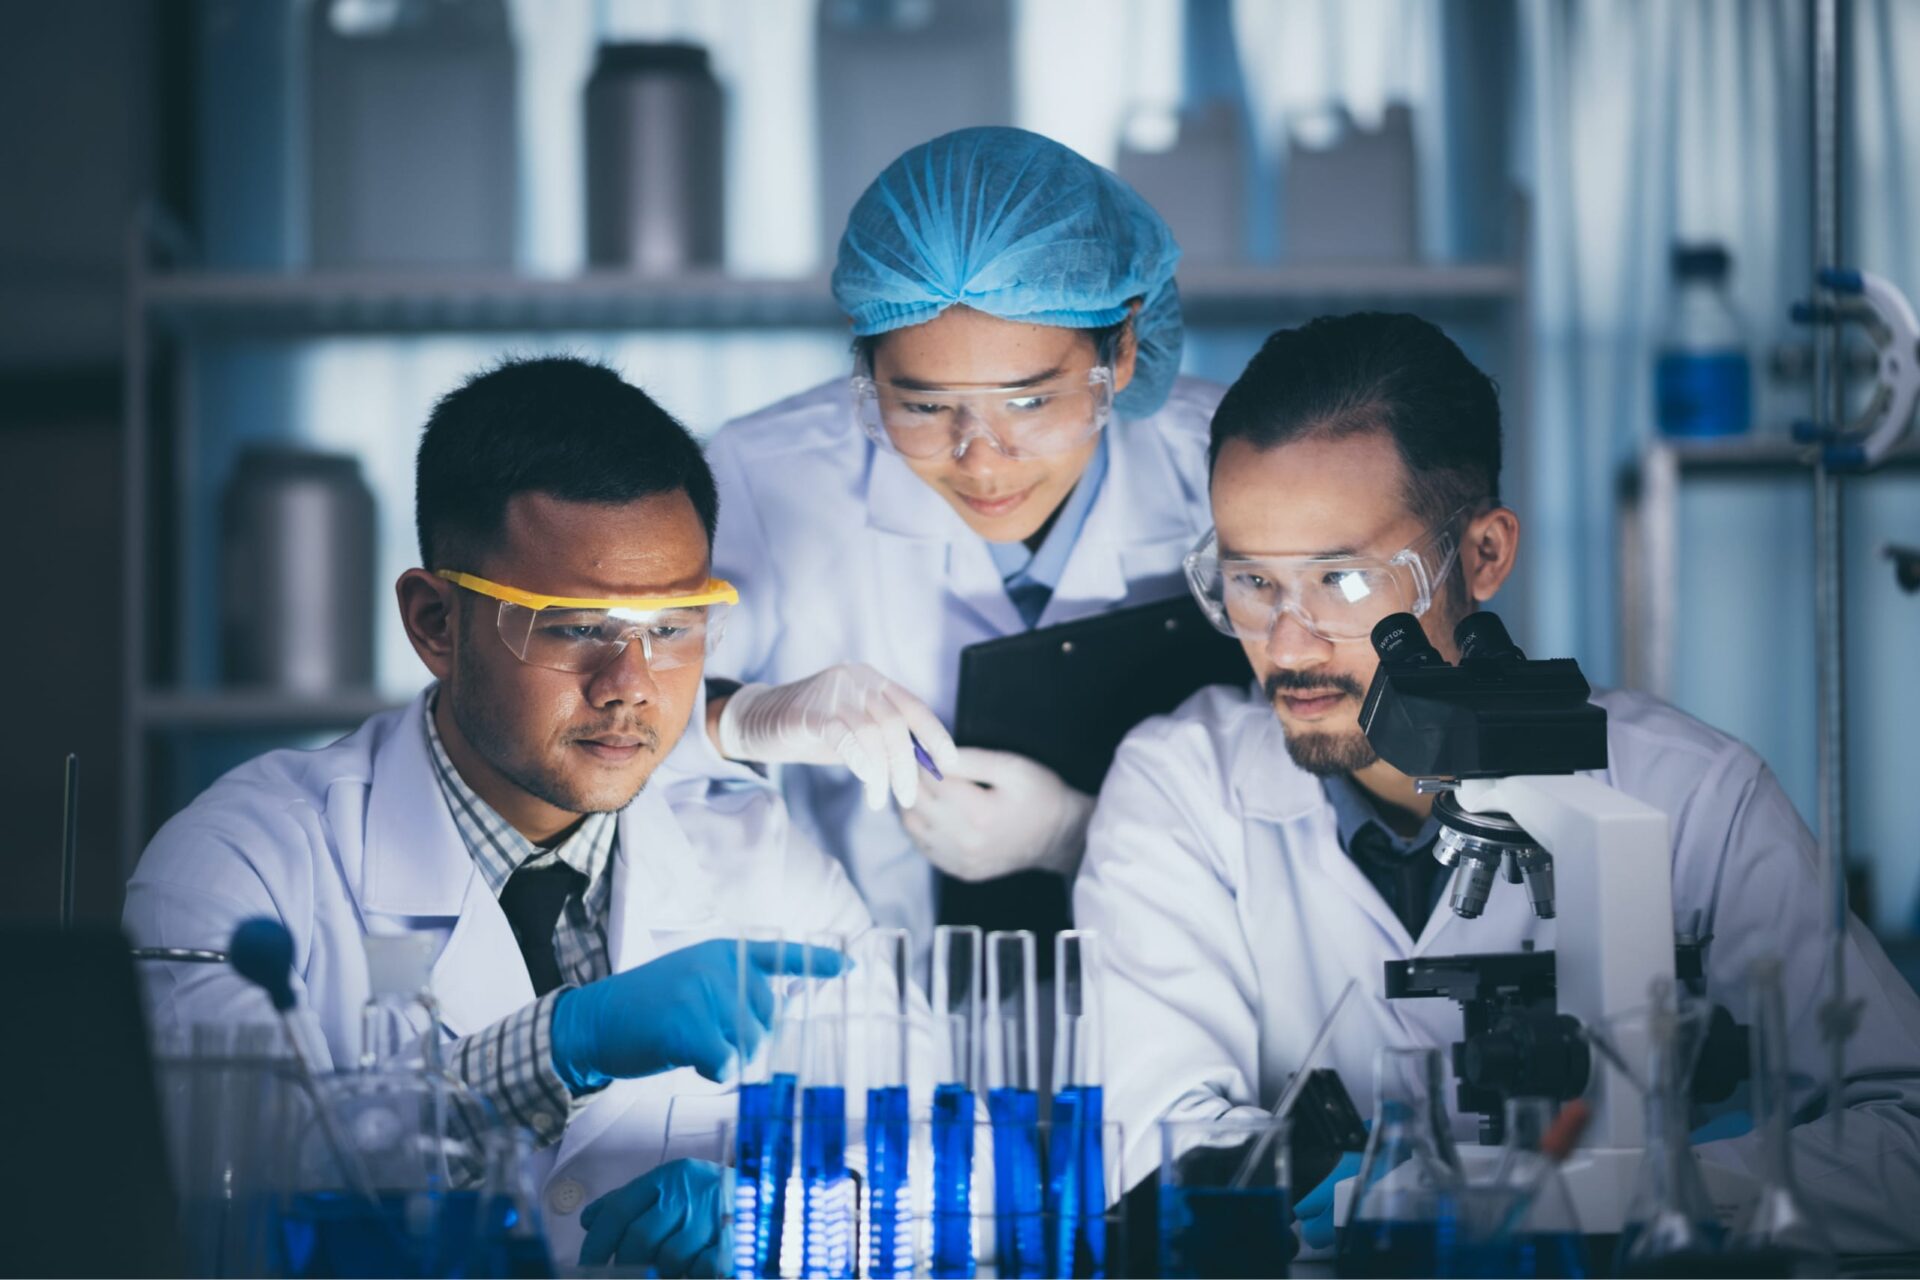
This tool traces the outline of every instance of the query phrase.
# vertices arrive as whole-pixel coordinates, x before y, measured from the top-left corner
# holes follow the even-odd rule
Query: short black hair
[[[573,356],[510,357],[475,375],[439,400],[428,419],[416,459],[416,522],[423,568],[471,570],[473,560],[498,544],[511,497],[538,491],[566,501],[617,504],[684,490],[702,521],[711,546],[719,502],[714,477],[701,449],[687,429],[644,392],[601,363]]]
[[[1209,471],[1227,442],[1239,438],[1264,451],[1301,438],[1343,436],[1382,429],[1392,437],[1408,473],[1407,506],[1434,525],[1460,508],[1497,501],[1502,443],[1497,386],[1436,325],[1408,313],[1361,312],[1317,318],[1302,326],[1273,332],[1220,402],[1211,422]]]

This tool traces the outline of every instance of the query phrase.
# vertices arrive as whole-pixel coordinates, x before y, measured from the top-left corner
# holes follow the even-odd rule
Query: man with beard
[[[1381,990],[1384,961],[1554,946],[1554,921],[1535,918],[1523,893],[1494,893],[1480,919],[1461,919],[1445,906],[1430,799],[1370,749],[1356,717],[1377,665],[1369,633],[1383,616],[1410,611],[1450,662],[1456,622],[1494,597],[1516,562],[1521,522],[1498,501],[1500,418],[1494,386],[1437,328],[1412,316],[1370,313],[1328,318],[1272,335],[1222,401],[1211,425],[1211,505],[1217,531],[1188,558],[1190,584],[1216,625],[1241,639],[1258,682],[1244,690],[1211,689],[1130,734],[1103,786],[1075,894],[1077,924],[1109,935],[1107,1107],[1127,1132],[1126,1180],[1137,1183],[1158,1163],[1158,1120],[1258,1114],[1272,1106],[1347,981],[1361,984],[1320,1064],[1336,1067],[1364,1115],[1372,1111],[1374,1054],[1385,1045],[1445,1047],[1461,1035],[1459,1008],[1447,1000],[1386,1001]],[[1598,779],[1665,812],[1671,821],[1674,930],[1712,937],[1706,955],[1706,994],[1744,1023],[1753,1019],[1746,974],[1756,957],[1782,959],[1798,1117],[1820,1112],[1826,1067],[1818,1011],[1829,985],[1816,845],[1767,767],[1750,749],[1644,694],[1605,692],[1609,763]],[[1920,1199],[1920,1005],[1863,925],[1848,920],[1847,987],[1865,1006],[1847,1053],[1845,1148],[1836,1147],[1833,1126],[1804,1124],[1793,1131],[1795,1170],[1841,1250],[1878,1253],[1920,1245],[1920,1219],[1896,1208]],[[1758,1165],[1757,1134],[1701,1142],[1702,1157],[1750,1171]],[[1301,1209],[1308,1244],[1330,1241],[1328,1222]],[[1297,1195],[1327,1172],[1295,1169]]]
[[[447,1066],[541,1143],[541,1208],[558,1259],[718,1275],[723,1179],[712,1163],[662,1159],[670,1103],[683,1134],[688,1116],[729,1114],[724,1083],[764,1038],[774,977],[798,972],[805,952],[761,942],[743,952],[734,939],[750,927],[849,936],[871,919],[839,866],[794,834],[779,796],[747,767],[725,763],[687,723],[704,712],[703,665],[735,591],[709,574],[717,486],[697,444],[679,423],[609,369],[573,358],[511,360],[446,395],[431,413],[418,453],[416,502],[421,561],[395,584],[401,623],[434,682],[406,708],[375,716],[350,736],[317,751],[273,751],[226,775],[155,835],[130,883],[124,923],[141,946],[223,949],[242,920],[277,919],[293,937],[293,989],[339,1068],[359,1059],[361,1008],[370,991],[367,936],[422,937],[441,1023],[413,1030],[439,1039]],[[153,1015],[161,1028],[272,1018],[263,999],[226,966],[150,965]],[[816,953],[813,975],[838,971],[838,951]],[[748,992],[754,1017],[737,1018],[738,992]]]

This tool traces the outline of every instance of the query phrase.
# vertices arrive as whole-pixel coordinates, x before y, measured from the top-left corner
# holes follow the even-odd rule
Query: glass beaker
[[[1336,1265],[1340,1275],[1371,1277],[1433,1274],[1442,1194],[1456,1189],[1464,1180],[1452,1141],[1444,1101],[1441,1051],[1434,1049],[1387,1048],[1376,1057],[1375,1113],[1369,1140],[1355,1181],[1351,1208],[1342,1234]]]
[[[1622,1227],[1615,1268],[1619,1275],[1661,1275],[1684,1269],[1719,1250],[1725,1235],[1704,1185],[1689,1138],[1689,1109],[1692,1074],[1709,1025],[1711,1006],[1704,1001],[1678,995],[1670,980],[1655,980],[1647,1013],[1645,1092],[1645,1153]]]
[[[1587,1275],[1582,1231],[1570,1192],[1558,1166],[1542,1151],[1542,1144],[1555,1116],[1555,1102],[1545,1097],[1518,1097],[1507,1100],[1504,1110],[1506,1138],[1493,1176],[1487,1183],[1470,1186],[1443,1197],[1437,1271],[1444,1276],[1495,1276],[1577,1278]]]
[[[1233,1113],[1210,1119],[1170,1119],[1161,1121],[1162,1149],[1159,1182],[1159,1274],[1164,1277],[1244,1277],[1285,1276],[1297,1247],[1291,1226],[1288,1123],[1246,1108]]]

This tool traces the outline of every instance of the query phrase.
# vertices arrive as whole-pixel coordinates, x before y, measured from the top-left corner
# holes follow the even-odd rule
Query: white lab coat
[[[818,387],[722,428],[707,450],[719,484],[722,515],[714,552],[715,573],[739,586],[741,597],[708,674],[776,684],[804,678],[834,664],[866,662],[918,696],[951,727],[962,647],[1027,630],[1005,590],[986,542],[898,458],[877,449],[856,425],[844,379]],[[1183,377],[1157,413],[1109,426],[1109,470],[1039,627],[1182,593],[1181,559],[1210,524],[1206,461],[1209,421],[1222,389]],[[824,850],[843,861],[879,922],[906,927],[925,948],[934,922],[931,868],[913,847],[894,810],[867,811],[859,784],[844,767],[785,768],[781,783],[794,818]]]
[[[229,773],[164,826],[145,851],[129,886],[124,920],[136,945],[225,948],[236,923],[253,916],[275,916],[292,932],[297,999],[315,1016],[336,1064],[350,1065],[358,1055],[360,1011],[369,991],[362,935],[427,931],[442,940],[431,978],[448,1037],[476,1032],[536,998],[505,914],[463,844],[434,773],[425,731],[424,694],[406,709],[376,715],[352,734],[318,751],[273,751]],[[758,925],[855,935],[870,925],[869,915],[839,866],[795,834],[777,794],[751,771],[725,762],[692,730],[620,818],[608,931],[610,967],[621,972],[684,946]],[[542,1204],[555,1259],[568,1264],[579,1254],[579,1208],[671,1157],[713,1155],[716,1126],[732,1110],[727,1088],[684,1069],[612,1084],[574,1116],[559,1143],[542,1153]],[[270,1021],[265,998],[224,966],[146,965],[153,1019],[160,1028],[210,1021]]]
[[[1334,814],[1319,781],[1291,762],[1276,717],[1255,691],[1213,688],[1132,732],[1101,791],[1075,893],[1076,923],[1109,936],[1107,1110],[1126,1127],[1128,1185],[1158,1166],[1161,1116],[1209,1117],[1239,1106],[1271,1107],[1347,979],[1362,983],[1321,1064],[1336,1067],[1364,1115],[1371,1111],[1373,1051],[1384,1045],[1447,1046],[1462,1034],[1460,1008],[1446,999],[1387,1001],[1381,997],[1383,962],[1415,956],[1553,948],[1555,924],[1534,918],[1523,891],[1498,883],[1481,919],[1459,919],[1442,900],[1416,941],[1338,844]],[[1708,995],[1744,1023],[1752,1018],[1743,975],[1758,955],[1782,956],[1794,1071],[1812,1082],[1796,1096],[1803,1104],[1827,1074],[1815,1009],[1827,992],[1817,847],[1772,775],[1752,750],[1646,695],[1617,692],[1594,697],[1608,711],[1609,769],[1594,776],[1667,812],[1672,822],[1675,930],[1713,935],[1707,953]],[[1846,1150],[1836,1152],[1827,1124],[1795,1131],[1795,1171],[1842,1250],[1874,1253],[1919,1248],[1920,1241],[1920,1053],[1920,1003],[1864,927],[1850,920],[1847,990],[1866,1002],[1861,1030],[1848,1047]],[[1751,1171],[1758,1165],[1755,1136],[1705,1143],[1702,1155]]]

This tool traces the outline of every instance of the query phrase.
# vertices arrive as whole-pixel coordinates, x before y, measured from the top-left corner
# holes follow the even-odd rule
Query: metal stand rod
[[[1844,1048],[1848,1027],[1845,972],[1847,815],[1845,790],[1844,543],[1842,480],[1828,469],[1822,457],[1814,471],[1815,587],[1818,747],[1818,819],[1827,892],[1831,990],[1821,1021],[1829,1052],[1828,1106],[1833,1118],[1836,1142],[1843,1128]],[[1839,0],[1811,0],[1813,195],[1815,298],[1823,300],[1818,277],[1821,268],[1843,266],[1841,22]],[[1816,334],[1813,418],[1817,428],[1832,431],[1846,421],[1842,326],[1829,323]]]
[[[77,865],[78,781],[79,770],[77,754],[69,753],[65,760],[63,818],[62,828],[60,922],[62,928],[70,928],[74,920]]]

